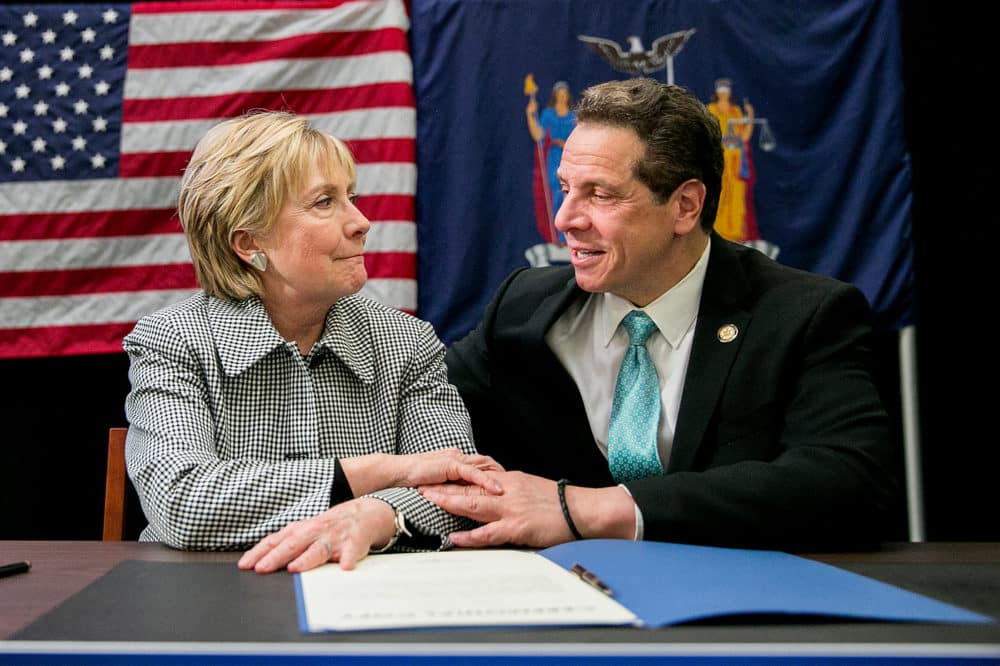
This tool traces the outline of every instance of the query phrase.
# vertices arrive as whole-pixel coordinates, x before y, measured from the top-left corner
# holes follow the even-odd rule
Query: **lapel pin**
[[[717,332],[718,340],[723,343],[729,343],[736,339],[738,335],[738,328],[733,324],[727,324],[720,327]]]

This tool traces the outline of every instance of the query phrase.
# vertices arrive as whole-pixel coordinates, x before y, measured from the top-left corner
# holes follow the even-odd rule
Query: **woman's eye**
[[[314,207],[324,208],[332,205],[333,199],[329,197],[323,197],[315,202]]]
[[[351,194],[347,197],[352,205],[356,205],[359,198],[359,194],[353,193],[355,194]]]

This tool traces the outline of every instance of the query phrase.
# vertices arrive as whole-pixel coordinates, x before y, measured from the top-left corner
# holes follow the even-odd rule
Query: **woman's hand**
[[[499,483],[488,475],[486,471],[504,471],[502,466],[489,456],[464,453],[456,447],[416,454],[398,455],[375,454],[341,459],[341,465],[355,496],[362,496],[378,490],[394,487],[413,487],[454,482],[482,486],[490,495],[502,492]]]
[[[263,539],[241,557],[238,563],[239,568],[246,570],[252,569],[259,573],[268,573],[284,568],[293,573],[303,572],[331,561],[338,561],[342,569],[350,570],[367,555],[372,546],[379,546],[388,542],[395,530],[395,512],[389,504],[376,498],[358,498],[335,506],[312,518],[291,523]]]
[[[503,467],[491,457],[478,454],[466,454],[456,448],[452,448],[423,453],[393,456],[393,464],[397,470],[397,480],[394,486],[405,487],[414,487],[424,485],[457,482],[480,486],[494,494],[501,492],[500,484],[488,475],[486,471],[504,471]]]

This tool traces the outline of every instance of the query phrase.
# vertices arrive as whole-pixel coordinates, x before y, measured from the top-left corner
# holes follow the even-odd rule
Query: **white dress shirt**
[[[591,293],[572,304],[556,321],[546,334],[545,341],[578,386],[596,445],[606,458],[610,416],[618,370],[629,344],[628,333],[619,324],[631,310],[642,309],[656,324],[658,331],[651,335],[646,345],[657,371],[661,395],[661,412],[658,430],[658,451],[662,465],[666,469],[671,451],[684,381],[693,341],[693,333],[708,262],[710,242],[692,269],[681,281],[643,308],[638,308],[629,301],[610,293]],[[641,538],[641,517],[637,511],[638,538]]]

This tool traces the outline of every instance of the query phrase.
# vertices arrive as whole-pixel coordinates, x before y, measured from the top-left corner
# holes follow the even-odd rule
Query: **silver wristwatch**
[[[394,521],[395,531],[393,535],[385,545],[377,549],[370,549],[369,553],[382,553],[394,546],[402,534],[412,537],[412,533],[406,527],[404,515],[399,509],[394,507],[395,516]]]

